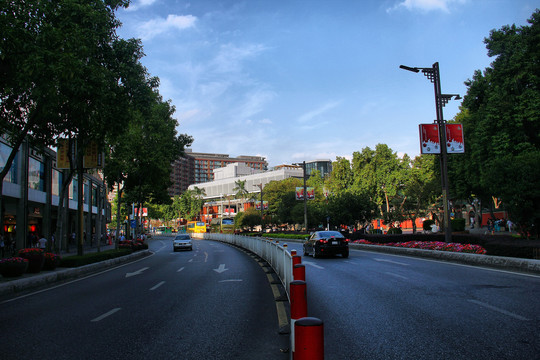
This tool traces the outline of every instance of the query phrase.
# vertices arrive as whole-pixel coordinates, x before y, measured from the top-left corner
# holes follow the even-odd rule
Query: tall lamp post
[[[451,243],[451,233],[452,233],[449,213],[448,194],[448,188],[447,157],[445,120],[443,118],[443,108],[453,97],[456,101],[462,98],[457,94],[441,94],[441,87],[439,67],[439,63],[435,62],[430,68],[410,67],[401,64],[399,68],[417,73],[421,71],[434,85],[436,113],[436,123],[438,126],[439,135],[441,146],[440,166],[441,170],[441,178],[443,201],[445,240],[447,243]]]
[[[307,197],[306,176],[306,164],[304,160],[302,163],[295,163],[292,165],[302,166],[303,172],[303,191],[304,197],[303,195],[304,207],[304,223],[305,231],[308,232],[307,210]]]
[[[260,184],[256,184],[253,186],[259,187],[260,191],[260,198],[261,216],[261,232],[265,231],[264,230],[263,210],[264,209],[263,198],[263,185],[261,182]]]

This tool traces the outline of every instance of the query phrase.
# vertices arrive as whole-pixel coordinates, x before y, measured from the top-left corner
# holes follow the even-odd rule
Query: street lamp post
[[[297,163],[293,164],[294,165],[301,165],[303,170],[303,191],[304,197],[303,195],[304,207],[304,223],[305,231],[308,232],[307,210],[307,197],[306,176],[306,164],[304,160],[301,164]]]
[[[443,108],[453,97],[456,101],[462,98],[457,94],[441,94],[441,87],[439,67],[439,63],[436,62],[429,68],[409,67],[401,64],[399,68],[417,73],[421,71],[434,85],[436,112],[436,122],[438,126],[439,135],[441,146],[440,166],[441,170],[441,180],[443,200],[445,239],[447,243],[451,243],[451,233],[452,233],[449,213],[448,190],[447,154],[445,121],[443,117]]]
[[[260,191],[260,198],[261,216],[261,232],[265,231],[264,230],[263,210],[264,209],[263,198],[263,185],[261,182],[260,184],[256,184],[253,186],[259,187]]]

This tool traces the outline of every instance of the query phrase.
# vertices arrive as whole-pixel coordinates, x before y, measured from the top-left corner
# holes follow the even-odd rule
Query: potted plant
[[[0,259],[0,274],[5,277],[13,277],[22,276],[27,270],[29,264],[28,260],[20,257],[12,257],[10,258]]]
[[[19,257],[26,258],[29,262],[27,272],[32,273],[37,273],[41,271],[45,260],[44,253],[43,249],[33,248],[20,249],[18,253]]]
[[[44,262],[43,269],[46,270],[54,270],[60,263],[61,258],[60,255],[49,252],[44,254],[45,261]]]

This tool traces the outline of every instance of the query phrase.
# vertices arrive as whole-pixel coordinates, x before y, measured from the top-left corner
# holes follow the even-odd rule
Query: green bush
[[[402,234],[402,229],[400,228],[392,228],[388,229],[387,233],[388,235],[395,234]]]
[[[62,258],[60,262],[60,266],[69,268],[78,267],[102,261],[127,255],[132,253],[132,249],[120,249],[116,250],[109,250],[101,252],[94,252],[86,254],[82,256],[75,255]]]
[[[433,225],[435,223],[434,220],[430,220],[428,219],[423,221],[423,225],[422,226],[424,231],[431,231],[431,225]]]
[[[297,239],[304,240],[308,238],[309,238],[310,235],[308,234],[289,234],[275,233],[271,233],[273,234],[262,235],[265,237],[275,238],[282,239]]]
[[[454,219],[451,219],[451,225],[452,231],[464,231],[465,229],[465,219],[463,218],[458,218]]]

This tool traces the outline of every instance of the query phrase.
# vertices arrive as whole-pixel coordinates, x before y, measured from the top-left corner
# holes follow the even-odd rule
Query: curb
[[[404,248],[384,246],[357,244],[349,244],[350,248],[355,249],[368,251],[426,258],[475,266],[482,266],[502,270],[512,271],[524,273],[540,275],[540,260],[506,257],[466,253],[449,252],[445,251],[417,249],[411,248]]]
[[[75,268],[67,268],[37,275],[21,279],[13,280],[0,284],[0,296],[4,296],[23,292],[29,290],[36,289],[43,286],[61,282],[85,276],[115,265],[126,263],[133,260],[147,256],[148,256],[152,253],[148,250],[142,250],[128,255],[95,263]]]

